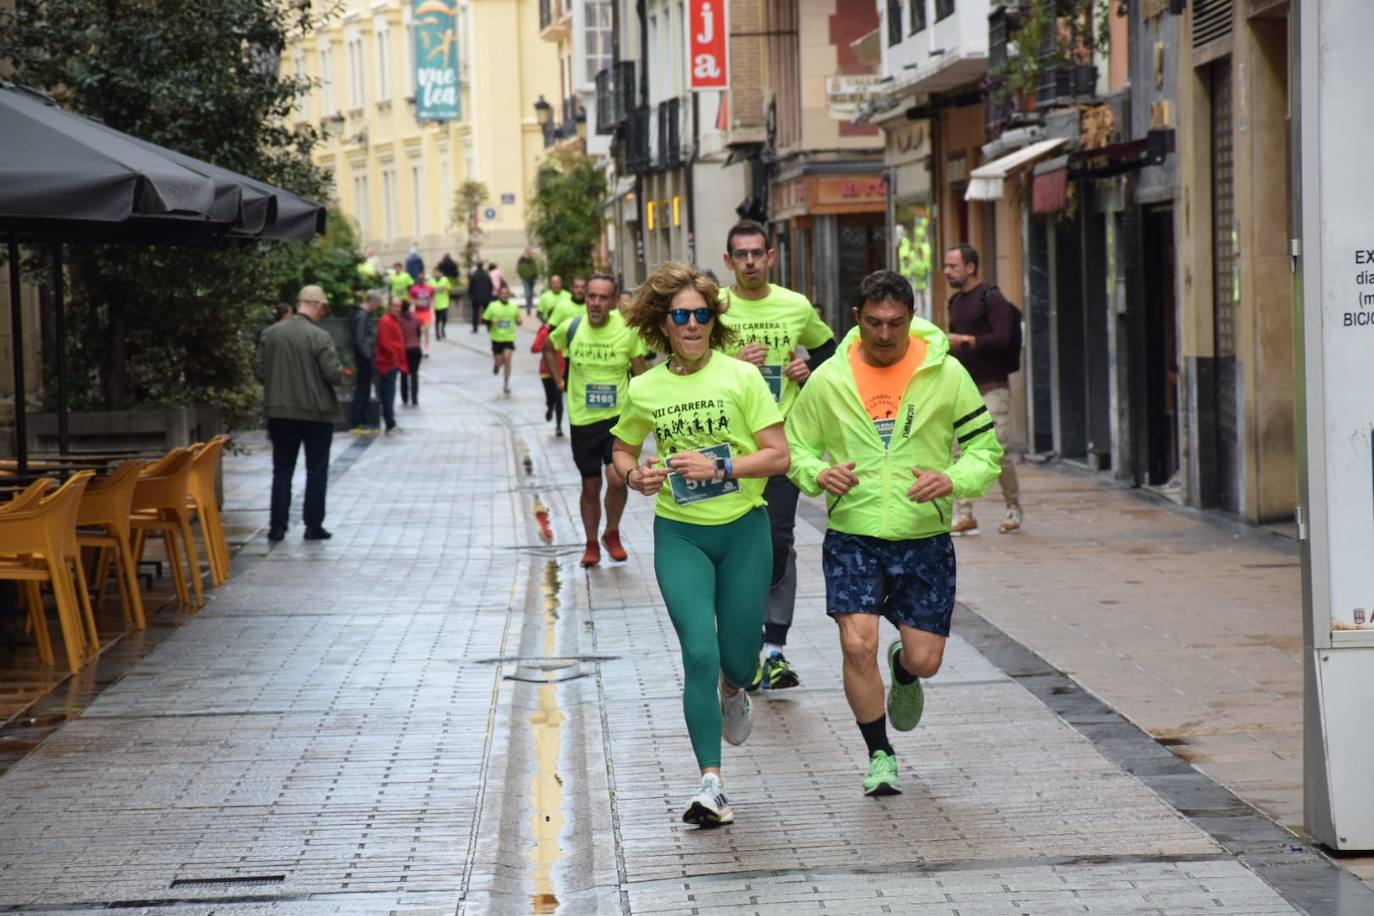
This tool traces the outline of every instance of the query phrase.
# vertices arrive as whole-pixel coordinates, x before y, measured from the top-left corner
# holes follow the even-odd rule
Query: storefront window
[[[936,268],[933,246],[933,233],[926,205],[922,203],[906,203],[896,205],[892,241],[886,262],[910,282],[916,295],[916,313],[927,320],[930,316],[929,298],[931,274]]]

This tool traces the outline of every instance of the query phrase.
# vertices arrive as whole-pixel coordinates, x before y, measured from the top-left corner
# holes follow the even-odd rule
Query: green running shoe
[[[763,689],[774,690],[791,688],[799,685],[799,677],[781,652],[773,652],[762,664],[763,679],[761,685]]]
[[[756,667],[754,675],[750,683],[746,685],[744,689],[749,692],[755,692],[760,689],[763,683],[764,675],[764,668],[761,662]]]
[[[919,678],[909,684],[900,684],[896,675],[897,660],[901,651],[902,645],[899,639],[891,644],[888,651],[889,666],[891,673],[891,684],[887,699],[887,710],[889,721],[897,731],[910,731],[916,728],[922,716],[924,704],[923,690]]]
[[[902,794],[898,784],[898,767],[896,758],[882,750],[878,750],[873,753],[870,763],[868,774],[863,783],[865,795],[871,797]]]

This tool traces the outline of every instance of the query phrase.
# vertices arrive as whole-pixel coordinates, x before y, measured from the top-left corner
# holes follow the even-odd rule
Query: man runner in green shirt
[[[550,314],[561,301],[569,298],[568,292],[564,290],[561,275],[553,274],[548,278],[548,286],[538,297],[537,312],[541,320],[547,322]]]
[[[721,294],[731,305],[719,320],[736,330],[739,342],[729,354],[759,367],[783,416],[787,416],[801,388],[812,372],[836,351],[832,333],[804,295],[768,281],[768,272],[777,260],[765,226],[746,219],[730,229],[726,239],[725,266],[734,273],[735,283]],[[793,616],[796,586],[794,539],[795,517],[799,494],[796,486],[781,474],[770,479],[764,491],[770,523],[773,552],[769,600],[764,624],[762,660],[750,689],[783,689],[797,686],[800,680],[783,653]],[[799,345],[807,350],[808,360],[794,355]]]
[[[911,284],[894,271],[873,272],[862,281],[854,314],[858,324],[840,344],[840,353],[813,375],[788,416],[785,427],[792,459],[789,476],[808,496],[827,494],[827,527],[822,554],[828,613],[839,626],[845,692],[868,750],[869,766],[863,789],[870,796],[899,793],[896,755],[886,736],[887,719],[900,732],[916,728],[925,702],[919,678],[933,676],[941,666],[955,600],[955,556],[950,535],[953,500],[980,497],[999,476],[1002,451],[984,401],[967,370],[949,355],[949,341],[936,326],[915,316]],[[886,700],[877,662],[880,615],[899,629],[900,638],[887,648],[892,686]],[[950,458],[955,439],[963,449],[957,462]]]
[[[626,325],[618,308],[617,283],[610,275],[597,273],[583,283],[585,291],[585,312],[576,308],[550,332],[544,346],[545,365],[560,390],[567,389],[570,441],[575,463],[582,477],[580,508],[586,536],[582,567],[596,566],[600,561],[599,531],[602,511],[601,489],[604,466],[612,464],[613,428],[618,421],[631,374],[638,375],[647,369],[644,340]],[[605,500],[606,529],[602,539],[613,561],[628,559],[618,531],[627,496],[626,484],[608,473]],[[566,386],[558,370],[555,351],[564,353],[569,363]]]

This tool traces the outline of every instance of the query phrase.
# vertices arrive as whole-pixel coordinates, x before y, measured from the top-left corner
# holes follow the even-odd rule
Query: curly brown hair
[[[669,354],[673,353],[670,341],[661,328],[672,307],[673,300],[678,293],[690,288],[701,295],[706,306],[712,308],[717,320],[713,320],[709,337],[710,349],[722,349],[736,343],[737,333],[717,318],[728,310],[728,300],[721,300],[718,285],[705,273],[683,262],[668,261],[660,264],[639,288],[625,314],[625,323],[636,330],[654,353]]]

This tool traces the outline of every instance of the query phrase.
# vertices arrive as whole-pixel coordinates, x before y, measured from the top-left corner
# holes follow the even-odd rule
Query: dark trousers
[[[764,491],[773,550],[769,597],[764,626],[764,640],[778,645],[784,645],[793,619],[796,586],[794,542],[794,532],[799,490],[785,475],[770,477]]]
[[[446,338],[446,331],[448,308],[440,310],[435,310],[434,314],[435,326],[435,339],[441,340]]]
[[[421,349],[417,347],[406,349],[409,373],[401,378],[401,392],[402,402],[418,406],[419,372],[423,357]]]
[[[534,280],[523,280],[526,301],[525,310],[527,315],[530,314],[535,304],[534,291]]]
[[[541,377],[546,400],[546,407],[548,411],[553,411],[556,418],[556,423],[560,428],[562,424],[564,410],[563,403],[563,393],[558,388],[556,382],[553,378]]]
[[[482,301],[470,300],[472,308],[471,320],[472,322],[472,329],[474,333],[478,330],[481,321],[481,317],[490,301]]]
[[[371,394],[374,371],[373,360],[355,350],[354,355],[355,359],[354,390],[351,405],[350,418],[352,427],[357,428],[365,426],[367,417],[367,406]]]
[[[400,373],[400,369],[392,369],[387,372],[378,375],[377,380],[378,396],[385,427],[388,431],[396,427],[396,423],[394,407],[397,385],[397,377]]]
[[[303,516],[307,528],[319,527],[324,522],[329,458],[333,435],[333,423],[269,418],[268,428],[273,447],[273,474],[270,515],[270,528],[277,531],[285,531],[288,527],[292,490],[292,480],[301,446],[305,449],[306,481]]]

